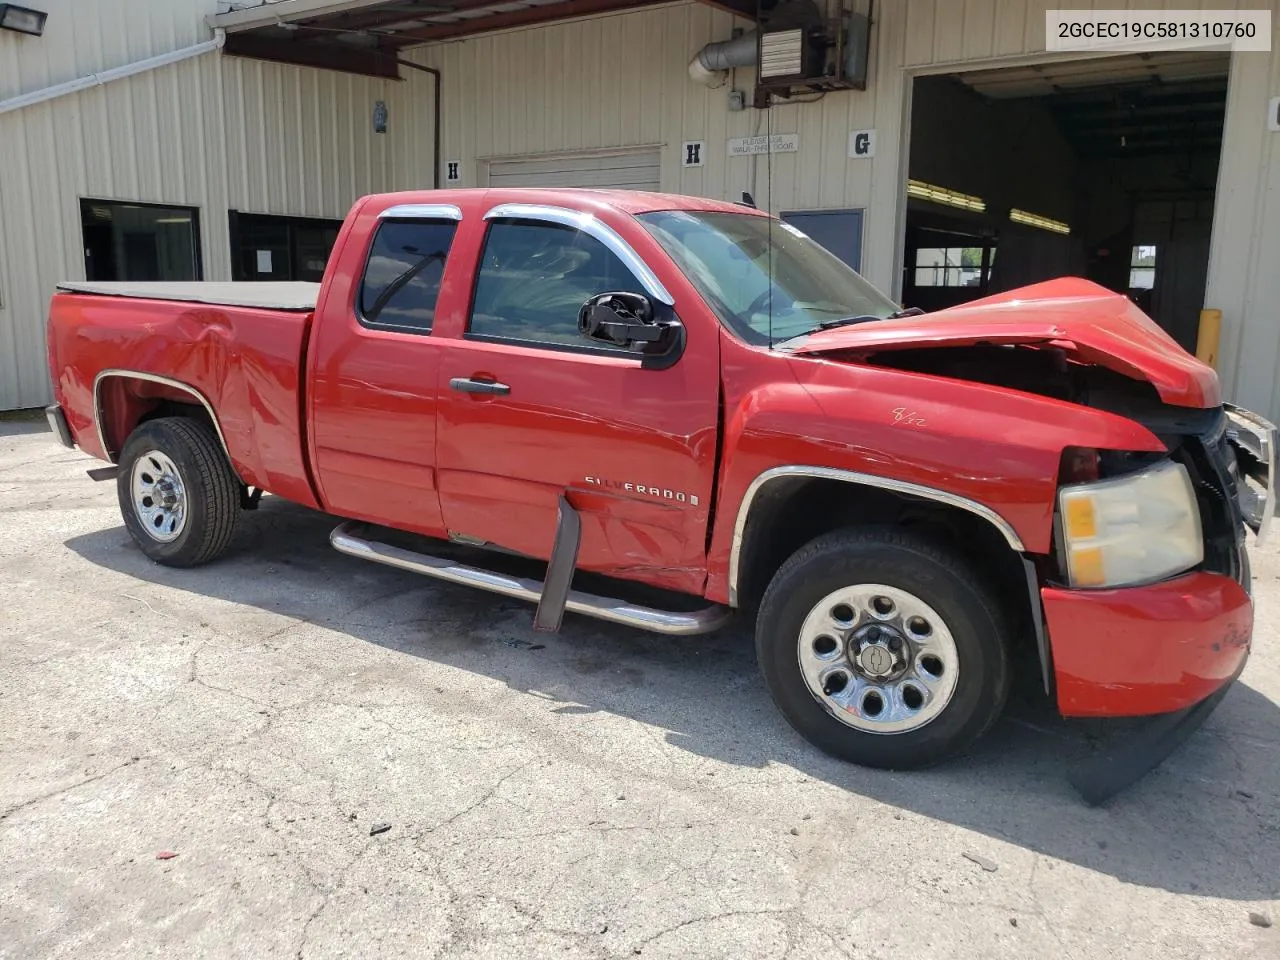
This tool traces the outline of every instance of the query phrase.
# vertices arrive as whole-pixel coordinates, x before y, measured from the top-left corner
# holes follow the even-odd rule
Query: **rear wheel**
[[[207,563],[222,554],[231,542],[239,510],[240,484],[212,429],[202,422],[178,416],[144,422],[130,435],[120,455],[117,493],[126,528],[144,553],[158,563],[176,567],[189,567]]]
[[[756,640],[759,662],[772,696],[790,723],[816,746],[837,757],[868,766],[898,769],[926,766],[963,751],[988,729],[1002,710],[1009,688],[1005,625],[997,603],[964,563],[927,539],[892,531],[842,531],[819,537],[795,553],[774,576],[761,604]]]

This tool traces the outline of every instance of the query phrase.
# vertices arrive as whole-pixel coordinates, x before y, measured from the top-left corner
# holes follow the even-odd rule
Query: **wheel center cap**
[[[879,677],[887,675],[893,670],[895,663],[895,658],[892,653],[887,647],[876,644],[869,644],[863,648],[858,657],[860,666],[868,675]]]

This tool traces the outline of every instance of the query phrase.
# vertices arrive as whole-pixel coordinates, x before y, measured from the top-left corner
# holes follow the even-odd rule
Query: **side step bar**
[[[446,581],[475,587],[517,599],[539,603],[545,586],[541,581],[511,576],[461,564],[455,561],[409,550],[361,536],[369,526],[359,521],[346,521],[332,531],[330,541],[334,548],[347,555],[384,564]],[[688,636],[711,632],[726,624],[732,616],[732,610],[716,604],[690,613],[665,611],[633,604],[620,600],[569,590],[564,607],[568,611],[669,636]]]

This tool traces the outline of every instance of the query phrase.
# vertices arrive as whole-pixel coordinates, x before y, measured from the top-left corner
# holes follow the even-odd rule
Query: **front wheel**
[[[866,766],[895,769],[926,766],[963,751],[989,728],[1002,710],[1009,689],[1006,628],[997,603],[964,563],[927,539],[894,531],[841,531],[816,538],[786,561],[771,581],[761,604],[756,633],[757,653],[764,677],[777,706],[796,730],[826,753]]]
[[[182,417],[170,417],[144,422],[130,435],[120,455],[116,490],[126,528],[145,555],[156,562],[173,567],[191,567],[206,563],[223,553],[231,541],[239,511],[239,481],[212,429],[202,422]]]

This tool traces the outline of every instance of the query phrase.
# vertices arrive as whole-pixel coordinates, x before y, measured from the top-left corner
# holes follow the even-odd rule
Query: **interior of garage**
[[[933,310],[1062,275],[1081,275],[1133,299],[1189,350],[1194,348],[1205,288],[1226,100],[1229,56],[1224,53],[1198,51],[1096,58],[915,78],[913,88],[902,298],[907,305]]]

